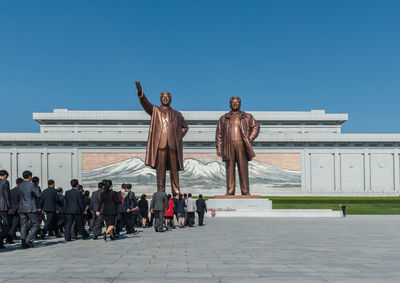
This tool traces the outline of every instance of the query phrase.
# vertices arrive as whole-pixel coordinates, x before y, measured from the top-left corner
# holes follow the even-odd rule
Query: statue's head
[[[230,107],[233,111],[237,111],[240,110],[241,104],[241,100],[238,96],[234,96],[230,98]]]
[[[162,107],[163,106],[168,106],[170,105],[172,101],[172,97],[170,93],[168,92],[162,92],[160,95],[160,99]]]

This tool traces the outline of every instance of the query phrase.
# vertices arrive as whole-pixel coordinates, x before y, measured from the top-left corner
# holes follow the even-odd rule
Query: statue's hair
[[[170,92],[164,91],[166,92],[162,92],[160,95],[160,99],[164,93],[168,94],[168,95],[171,99],[171,95],[172,96]]]

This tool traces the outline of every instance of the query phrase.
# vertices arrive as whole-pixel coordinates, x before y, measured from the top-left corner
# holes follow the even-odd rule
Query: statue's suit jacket
[[[12,208],[11,204],[10,189],[9,182],[6,180],[0,179],[0,211],[7,211]]]
[[[160,107],[151,104],[144,95],[139,97],[141,103],[144,109],[151,117],[151,121],[148,138],[145,161],[145,164],[155,169],[156,168],[156,164],[158,147],[160,142],[163,122],[162,117],[162,112]],[[171,108],[172,117],[170,117],[173,128],[175,132],[175,137],[178,160],[179,165],[178,168],[179,172],[183,170],[183,151],[182,140],[188,130],[188,127],[181,113]]]
[[[248,161],[255,157],[255,154],[252,147],[251,143],[255,140],[259,133],[260,127],[252,115],[242,111],[240,111],[240,129],[241,135]],[[231,149],[230,146],[230,127],[231,111],[221,117],[219,120],[216,132],[216,149],[222,151],[222,161],[228,161],[229,153]]]

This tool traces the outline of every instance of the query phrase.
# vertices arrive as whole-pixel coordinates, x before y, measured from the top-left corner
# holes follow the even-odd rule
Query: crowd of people
[[[90,198],[90,191],[85,191],[76,178],[70,181],[71,188],[64,193],[62,188],[56,188],[55,180],[48,180],[48,188],[42,191],[39,185],[40,181],[38,177],[32,177],[32,171],[23,171],[22,178],[16,179],[16,187],[10,190],[8,179],[9,173],[5,170],[0,170],[0,249],[5,249],[4,243],[13,244],[17,239],[17,232],[19,231],[22,249],[33,248],[35,239],[39,238],[43,240],[53,236],[59,238],[64,237],[66,242],[80,238],[84,240],[91,237],[95,240],[102,238],[106,241],[116,239],[123,230],[127,234],[135,234],[139,232],[136,228],[140,227],[145,228],[154,226],[156,232],[165,232],[176,228],[193,227],[195,223],[195,213],[198,213],[198,225],[203,226],[204,215],[207,211],[206,205],[201,194],[197,200],[192,199],[192,194],[176,194],[172,196],[161,191],[156,192],[152,195],[150,206],[145,194],[141,195],[139,202],[130,184],[122,184],[120,190],[114,190],[112,180],[104,180],[98,183],[97,189],[93,192]]]

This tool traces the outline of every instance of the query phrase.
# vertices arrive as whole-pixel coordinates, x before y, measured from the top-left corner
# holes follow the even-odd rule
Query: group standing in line
[[[56,188],[55,180],[48,180],[48,188],[42,191],[39,185],[40,181],[38,177],[33,177],[31,171],[23,171],[22,178],[16,180],[16,187],[10,190],[8,179],[9,173],[5,170],[0,170],[0,249],[5,248],[4,243],[13,244],[17,237],[17,233],[19,229],[21,245],[24,249],[33,248],[35,239],[39,238],[43,240],[50,236],[61,238],[63,232],[65,241],[68,242],[77,239],[79,234],[83,240],[88,239],[92,231],[92,239],[97,240],[100,236],[105,240],[115,240],[125,228],[127,234],[135,234],[139,232],[135,227],[149,227],[154,226],[156,232],[163,232],[176,228],[174,217],[175,215],[177,225],[181,228],[186,226],[193,227],[195,219],[195,212],[198,213],[199,226],[203,225],[204,214],[207,210],[205,202],[200,194],[197,200],[192,199],[192,195],[174,193],[172,197],[161,190],[153,194],[150,205],[148,203],[146,195],[141,195],[139,202],[130,184],[122,184],[120,192],[114,191],[112,181],[107,179],[99,182],[97,188],[89,199],[89,191],[85,192],[77,179],[72,179],[70,183],[71,189],[67,190],[64,196],[62,188]],[[104,222],[107,228],[103,234]],[[152,215],[149,220],[149,210]],[[86,228],[86,224],[89,228],[89,234]]]

